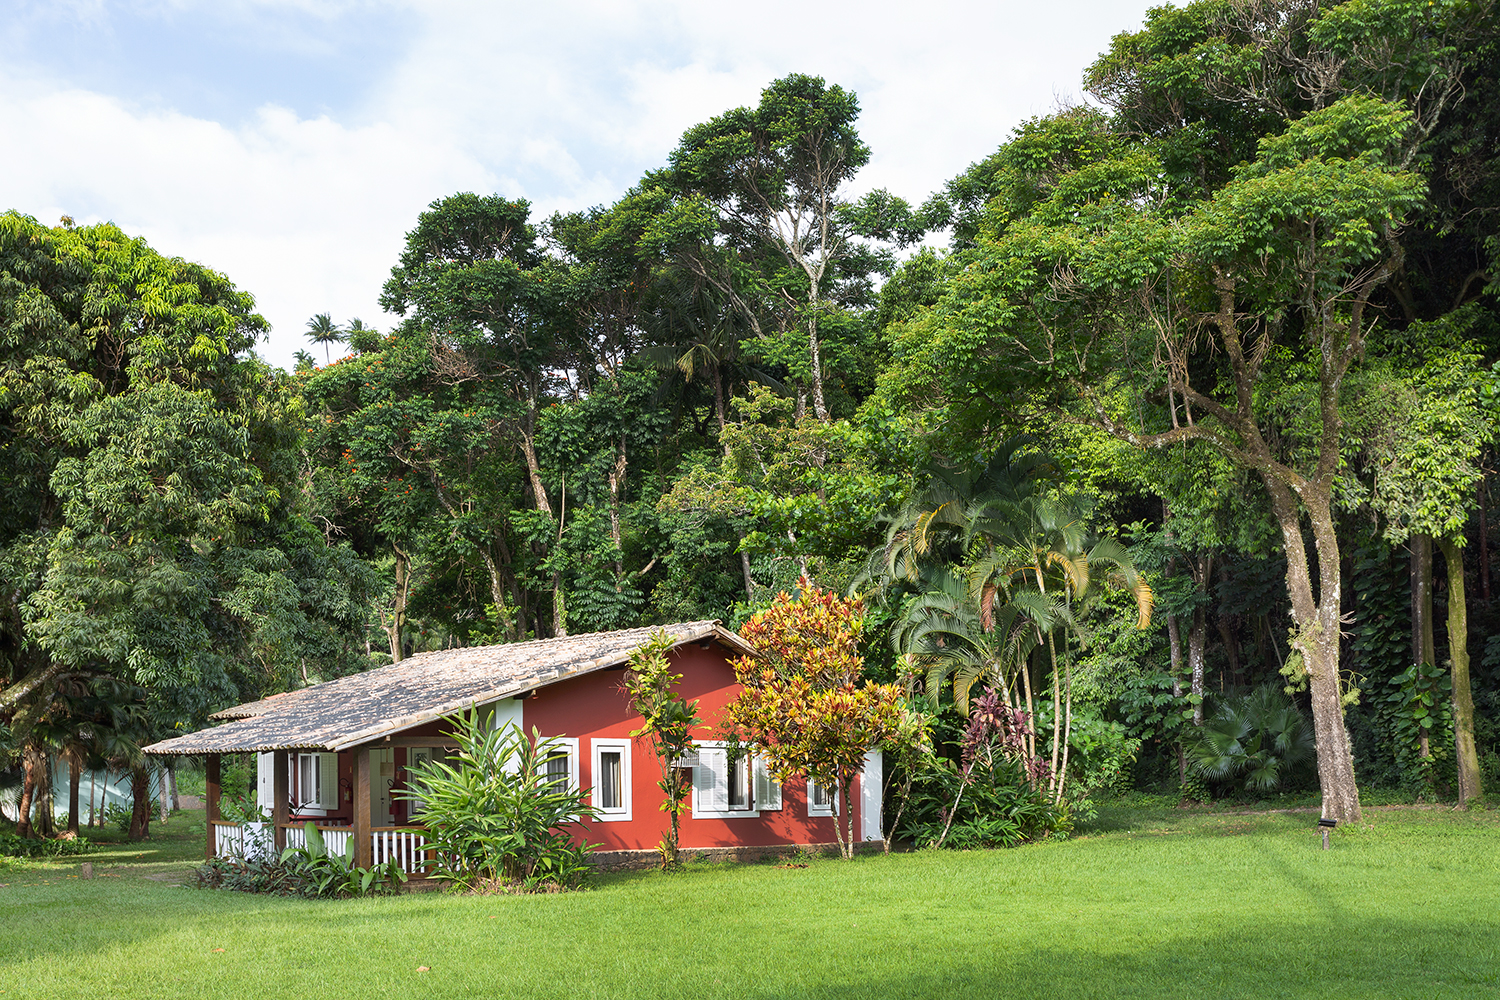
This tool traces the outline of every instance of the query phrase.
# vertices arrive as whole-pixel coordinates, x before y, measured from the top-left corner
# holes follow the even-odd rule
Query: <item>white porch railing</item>
[[[211,822],[214,832],[215,856],[219,858],[230,858],[238,856],[244,856],[246,832],[241,824],[215,820]]]
[[[265,824],[259,823],[240,824],[222,820],[213,820],[212,824],[215,831],[215,856],[219,858],[252,858],[275,850]]]
[[[378,827],[371,831],[372,863],[378,867],[394,859],[402,870],[412,875],[423,876],[432,865],[424,829],[409,827]],[[269,830],[263,823],[239,824],[215,819],[215,855],[220,858],[255,857],[262,853],[274,853]],[[333,854],[344,854],[353,831],[350,826],[326,826],[315,824],[323,837],[326,850]],[[306,847],[306,832],[304,824],[287,824],[282,827],[285,839],[285,847]]]
[[[373,862],[376,866],[383,865],[394,859],[402,870],[409,874],[424,875],[429,862],[425,832],[422,828],[399,827],[377,827],[372,832]]]
[[[313,824],[322,836],[326,850],[329,854],[342,855],[347,848],[352,831],[349,826],[327,826],[320,824]],[[289,824],[284,826],[286,848],[306,847],[306,829],[304,824]]]

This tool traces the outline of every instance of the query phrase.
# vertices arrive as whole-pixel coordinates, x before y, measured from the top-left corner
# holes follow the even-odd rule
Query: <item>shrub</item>
[[[284,849],[280,858],[281,863],[289,868],[291,878],[302,882],[302,895],[324,898],[396,892],[408,876],[395,859],[382,866],[362,867],[354,865],[353,860],[356,844],[353,836],[349,837],[343,855],[328,852],[322,833],[310,822],[305,825],[305,846]]]
[[[561,751],[556,742],[542,739],[534,730],[530,740],[515,725],[492,730],[476,711],[448,719],[459,748],[455,757],[422,763],[410,769],[410,788],[395,794],[423,805],[422,821],[429,830],[429,845],[435,849],[437,868],[433,875],[468,890],[532,891],[574,888],[583,883],[592,870],[588,855],[597,846],[575,841],[563,829],[597,814],[586,802],[588,791],[553,781],[544,771],[544,762]]]
[[[1078,713],[1074,718],[1069,740],[1072,751],[1071,763],[1073,770],[1072,797],[1077,800],[1089,799],[1098,794],[1120,794],[1128,791],[1132,783],[1132,769],[1142,742],[1141,738],[1130,735],[1124,725]]]
[[[191,884],[200,888],[217,888],[235,891],[321,898],[332,898],[396,892],[408,877],[394,860],[383,866],[364,868],[353,865],[354,840],[351,836],[343,855],[329,853],[320,831],[311,822],[305,825],[306,846],[285,849],[281,854],[254,854],[212,859],[196,867],[190,874]]]
[[[1272,791],[1279,786],[1289,769],[1312,758],[1314,750],[1312,731],[1302,714],[1284,693],[1275,686],[1264,686],[1247,695],[1225,699],[1200,727],[1189,727],[1184,732],[1184,747],[1190,769],[1211,784],[1230,785],[1243,776],[1243,789],[1256,792]]]
[[[935,766],[914,783],[909,820],[897,833],[918,848],[940,845],[957,849],[1011,847],[1071,831],[1071,817],[1066,804],[1054,804],[1049,795],[1025,779],[1019,762],[997,757],[992,766],[974,766],[961,798],[958,793],[962,777],[958,765],[940,757]],[[942,837],[951,809],[955,813],[946,839]]]
[[[82,855],[94,850],[95,846],[85,837],[50,839],[24,838],[12,833],[0,833],[0,856],[15,857],[49,857]]]

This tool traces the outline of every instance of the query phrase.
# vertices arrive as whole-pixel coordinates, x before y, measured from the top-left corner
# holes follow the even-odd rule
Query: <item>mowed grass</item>
[[[416,894],[381,899],[311,902],[175,887],[159,880],[183,869],[184,862],[128,858],[129,847],[93,857],[105,877],[78,880],[76,861],[0,868],[0,997],[187,998],[706,997],[1211,997],[1500,997],[1500,815],[1439,809],[1372,810],[1364,827],[1336,830],[1331,851],[1321,850],[1312,815],[1211,813],[1136,809],[1096,823],[1108,832],[1008,851],[925,853],[814,861],[808,868],[694,863],[678,874],[622,873],[601,876],[592,892],[514,898]],[[191,847],[175,817],[158,852],[189,854]]]

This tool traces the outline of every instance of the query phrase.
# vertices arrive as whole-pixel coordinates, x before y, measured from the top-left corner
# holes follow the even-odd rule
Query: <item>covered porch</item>
[[[306,845],[309,822],[319,831],[329,852],[342,855],[353,842],[353,863],[361,868],[395,863],[414,878],[425,878],[435,864],[418,812],[392,794],[405,786],[406,767],[415,761],[445,752],[454,745],[439,734],[411,737],[392,737],[346,750],[318,747],[244,750],[269,759],[269,781],[262,780],[260,800],[271,821],[266,823],[242,822],[224,817],[223,756],[239,748],[205,753],[207,829],[204,858],[233,858]]]

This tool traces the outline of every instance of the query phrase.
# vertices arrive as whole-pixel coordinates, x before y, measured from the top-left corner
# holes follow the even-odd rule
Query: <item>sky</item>
[[[397,321],[377,306],[379,292],[420,212],[436,199],[464,190],[529,200],[537,217],[613,202],[646,171],[662,165],[684,130],[733,107],[755,104],[764,85],[789,73],[811,73],[858,93],[860,133],[874,154],[850,192],[884,187],[916,204],[997,146],[1024,120],[1081,98],[1081,73],[1118,32],[1138,29],[1150,4],[1141,0],[928,0],[927,4],[769,0],[753,3],[460,0],[0,0],[0,204],[54,225],[65,213],[81,224],[110,220],[163,253],[210,265],[252,295],[273,329],[259,353],[289,368],[312,315],[328,311],[340,325],[355,317],[384,330]]]

